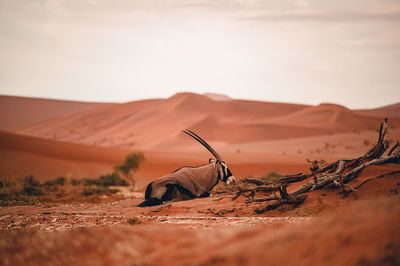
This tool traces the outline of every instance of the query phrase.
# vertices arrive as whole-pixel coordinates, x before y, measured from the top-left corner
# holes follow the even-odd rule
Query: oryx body
[[[182,167],[169,174],[156,179],[147,186],[145,194],[145,201],[138,206],[147,206],[160,204],[163,202],[174,199],[178,192],[188,198],[206,197],[210,195],[209,193],[211,190],[220,180],[229,184],[235,182],[235,178],[232,174],[225,162],[222,161],[221,158],[208,144],[192,131],[182,131],[193,137],[209,150],[216,158],[216,160],[210,160],[208,164],[195,167]]]

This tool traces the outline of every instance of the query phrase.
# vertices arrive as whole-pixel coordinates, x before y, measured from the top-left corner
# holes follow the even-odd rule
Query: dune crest
[[[210,141],[222,146],[263,141],[271,141],[349,132],[358,131],[374,130],[384,116],[377,115],[377,111],[372,115],[359,111],[354,111],[339,105],[323,103],[317,106],[237,100],[231,99],[227,101],[213,100],[207,95],[202,95],[191,93],[179,93],[169,98],[137,101],[121,104],[115,104],[84,111],[60,118],[51,119],[16,130],[16,133],[70,142],[107,147],[115,147],[133,149],[158,150],[168,148],[168,143],[183,144],[184,138],[180,137],[180,129],[191,128]],[[400,126],[400,117],[391,117],[391,124],[396,127]],[[387,110],[382,108],[378,113]]]
[[[14,134],[2,132],[0,136],[0,147],[4,155],[1,162],[3,166],[3,174],[22,175],[36,173],[44,178],[66,173],[70,168],[75,176],[94,175],[112,171],[114,164],[121,161],[129,151],[143,151],[148,159],[138,174],[139,179],[146,180],[168,173],[183,165],[198,165],[207,161],[210,156],[200,145],[181,133],[182,129],[188,128],[194,130],[216,148],[231,165],[237,175],[263,174],[269,171],[283,171],[288,174],[307,169],[306,158],[318,158],[329,159],[362,154],[376,138],[376,129],[382,119],[388,115],[392,135],[399,136],[400,117],[389,116],[399,105],[395,105],[372,110],[373,115],[361,110],[351,110],[343,106],[325,103],[315,106],[243,100],[216,101],[205,95],[190,93],[179,93],[168,98],[134,101],[126,103],[95,106],[83,111],[37,122],[14,131]],[[18,162],[24,162],[24,167],[18,168]]]
[[[97,103],[74,101],[48,99],[24,97],[10,96],[0,95],[0,130],[15,130],[22,127],[57,117],[69,115],[102,106],[110,106],[113,104],[107,103]]]

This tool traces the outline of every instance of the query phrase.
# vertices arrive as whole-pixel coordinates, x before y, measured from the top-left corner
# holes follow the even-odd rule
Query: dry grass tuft
[[[131,217],[133,218],[128,218],[127,221],[128,224],[131,225],[141,224],[142,222],[140,218],[136,217]]]

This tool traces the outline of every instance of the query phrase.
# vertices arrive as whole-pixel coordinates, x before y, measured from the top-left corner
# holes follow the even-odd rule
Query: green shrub
[[[32,196],[39,196],[44,195],[44,193],[40,188],[40,181],[36,180],[34,176],[32,175],[28,175],[30,176],[25,177],[23,181],[23,187],[21,191],[20,190],[20,194]]]
[[[81,180],[84,186],[94,186],[92,185],[98,186],[100,185],[100,181],[97,179],[96,179],[85,178]]]
[[[15,180],[11,178],[5,178],[5,177],[0,179],[0,189],[2,188],[6,188],[11,186],[15,186],[16,184]]]
[[[65,177],[57,177],[56,179],[52,180],[45,181],[43,185],[46,186],[52,186],[61,185],[61,186],[65,185],[66,179]]]
[[[224,191],[229,191],[233,192],[235,188],[236,184],[227,185],[226,183],[222,182],[218,182],[218,184],[212,189],[212,193]]]
[[[0,192],[0,206],[5,206],[24,205],[38,205],[39,202],[33,198],[27,196],[15,194],[13,193],[2,192],[1,194]]]
[[[114,189],[110,189],[107,187],[90,187],[92,188],[87,188],[83,189],[82,194],[84,196],[98,195],[107,194],[114,194],[118,192],[120,190]]]
[[[94,186],[92,185],[99,186],[107,187],[110,186],[127,186],[129,185],[126,180],[122,179],[118,174],[114,172],[115,173],[103,175],[96,179],[92,179],[86,178],[82,180],[84,185],[87,186]]]
[[[25,182],[22,192],[24,195],[35,196],[39,196],[44,195],[44,192],[38,187],[33,185],[27,184]]]
[[[128,182],[120,177],[117,173],[113,172],[115,173],[104,175],[105,176],[100,176],[99,180],[101,185],[104,186],[129,186]]]
[[[66,182],[66,178],[64,177],[57,177],[55,181],[56,184],[61,185],[63,186],[65,183]]]
[[[81,184],[81,180],[73,179],[71,179],[71,185],[76,186]]]
[[[145,157],[143,153],[139,152],[137,152],[127,155],[127,156],[122,164],[118,164],[114,166],[115,171],[124,174],[127,179],[131,181],[132,184],[135,184],[133,177],[133,172],[135,172],[139,169],[140,165],[144,160],[145,162]]]
[[[40,185],[40,181],[36,180],[34,176],[32,175],[28,175],[30,176],[25,177],[24,182],[24,184],[31,186],[34,186],[35,187]]]
[[[279,178],[283,176],[282,175],[274,171],[271,172],[266,175],[261,177],[260,180],[265,182],[268,183],[272,183],[279,179]]]

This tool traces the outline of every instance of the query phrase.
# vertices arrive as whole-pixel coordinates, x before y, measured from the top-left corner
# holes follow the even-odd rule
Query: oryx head
[[[214,149],[205,141],[195,133],[194,132],[187,129],[182,131],[196,140],[206,148],[215,158],[215,160],[210,159],[210,163],[214,163],[216,168],[218,169],[218,174],[219,172],[218,178],[229,185],[235,182],[236,180],[234,176],[232,174],[226,163],[225,163]]]

